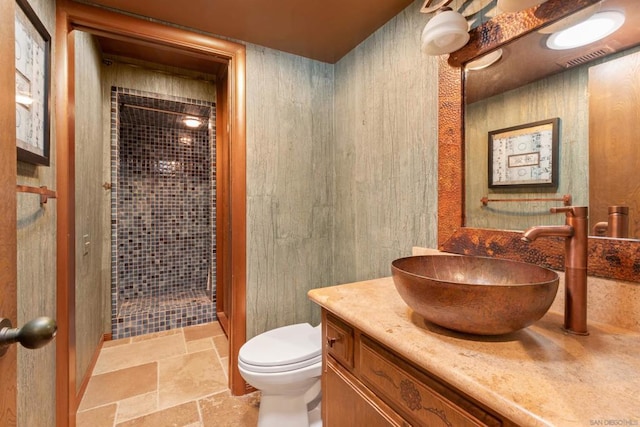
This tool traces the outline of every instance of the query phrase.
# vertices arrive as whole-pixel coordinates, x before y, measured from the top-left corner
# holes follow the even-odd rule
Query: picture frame
[[[492,131],[488,135],[488,188],[558,187],[558,155],[560,118],[550,119]]]
[[[51,36],[26,0],[16,0],[17,6],[15,16],[15,67],[16,89],[16,143],[18,160],[32,164],[50,166],[50,87],[51,65]]]

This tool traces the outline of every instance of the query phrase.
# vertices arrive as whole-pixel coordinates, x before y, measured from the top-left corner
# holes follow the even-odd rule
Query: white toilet
[[[321,325],[314,327],[307,323],[301,323],[271,330],[254,337],[245,343],[239,351],[238,365],[240,373],[247,383],[261,391],[261,401],[259,410],[258,427],[321,427],[320,408],[321,393],[320,380],[322,365]]]

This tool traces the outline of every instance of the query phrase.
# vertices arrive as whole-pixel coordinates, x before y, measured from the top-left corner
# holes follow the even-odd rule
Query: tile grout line
[[[116,409],[114,415],[113,423],[112,427],[116,427],[117,425],[118,415],[119,411],[120,401],[117,401],[116,404]]]
[[[200,425],[204,426],[204,421],[203,419],[202,412],[199,399],[196,399],[195,401],[198,413]]]
[[[184,348],[185,354],[188,354],[188,349],[186,337],[184,332],[184,328],[181,328],[181,336],[182,334]]]

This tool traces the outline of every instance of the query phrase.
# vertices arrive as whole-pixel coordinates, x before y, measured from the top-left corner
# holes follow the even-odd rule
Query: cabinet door
[[[327,357],[322,407],[323,411],[323,426],[328,427],[354,427],[358,426],[377,427],[400,426],[405,427],[410,426],[401,417],[363,386],[349,373],[331,357]]]

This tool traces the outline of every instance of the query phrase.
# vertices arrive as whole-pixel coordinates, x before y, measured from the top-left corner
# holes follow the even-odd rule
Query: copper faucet
[[[629,206],[609,206],[608,211],[608,222],[598,222],[593,228],[593,234],[597,236],[606,236],[616,238],[628,238],[629,222]]]
[[[551,213],[566,213],[566,224],[561,226],[535,226],[528,229],[523,233],[522,240],[529,242],[543,236],[554,236],[565,237],[565,300],[564,329],[568,332],[579,335],[588,335],[586,322],[587,318],[587,254],[588,232],[588,206],[579,207],[570,206],[551,208]]]

